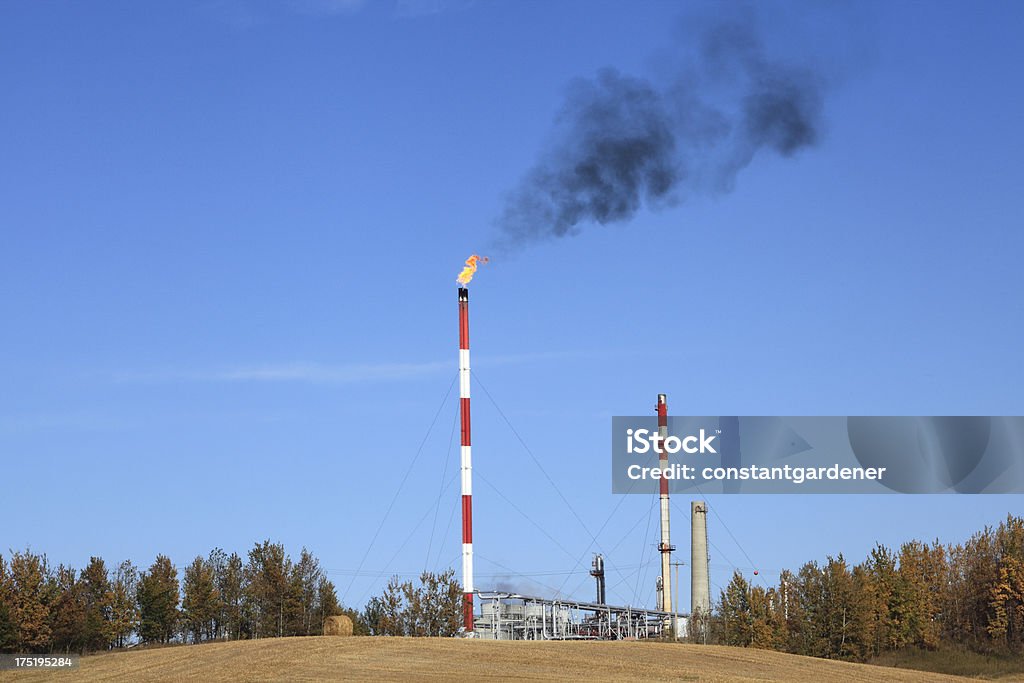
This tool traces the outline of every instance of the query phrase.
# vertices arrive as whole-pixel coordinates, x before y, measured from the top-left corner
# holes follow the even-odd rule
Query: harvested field
[[[73,681],[285,681],[369,680],[380,681],[520,680],[655,681],[861,681],[875,683],[879,681],[963,681],[967,679],[913,671],[831,661],[751,649],[659,643],[625,642],[505,642],[440,639],[303,637],[173,647],[112,653],[85,657],[77,671],[57,672],[0,672],[0,681],[68,680]]]

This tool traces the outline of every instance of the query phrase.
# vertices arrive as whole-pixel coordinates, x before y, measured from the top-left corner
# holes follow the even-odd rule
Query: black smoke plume
[[[607,224],[628,221],[643,207],[654,208],[679,202],[684,194],[730,191],[738,174],[762,149],[788,157],[816,143],[820,136],[823,78],[812,70],[768,59],[752,20],[722,22],[710,27],[696,41],[695,54],[678,69],[678,74],[663,86],[607,68],[591,79],[577,79],[570,83],[556,126],[552,144],[511,193],[498,220],[501,246],[514,247],[533,240],[577,234],[586,223]]]

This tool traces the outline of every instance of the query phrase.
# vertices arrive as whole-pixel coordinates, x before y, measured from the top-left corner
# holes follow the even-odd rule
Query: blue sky
[[[0,5],[0,231],[0,349],[0,456],[5,467],[0,547],[45,550],[53,561],[84,565],[90,554],[147,565],[161,551],[181,565],[216,546],[242,552],[266,537],[316,552],[347,602],[360,607],[391,573],[457,565],[456,484],[439,494],[457,466],[457,448],[448,451],[456,404],[449,398],[427,432],[458,365],[454,277],[464,257],[491,244],[503,199],[547,145],[568,81],[608,66],[653,79],[662,77],[692,22],[729,6],[598,2],[258,2],[219,0],[186,4],[7,2]],[[580,525],[479,387],[474,384],[475,534],[480,586],[508,583],[547,594],[556,587],[589,598],[590,531],[608,554],[610,600],[653,603],[652,544],[644,532],[650,502],[609,494],[607,434],[610,415],[648,413],[658,392],[667,392],[673,414],[1020,414],[1024,412],[1020,254],[1024,97],[1017,85],[1024,11],[1019,3],[758,4],[766,46],[789,60],[819,66],[827,77],[822,140],[789,160],[759,154],[727,194],[688,193],[678,205],[640,212],[629,224],[584,227],[580,235],[497,256],[473,284],[471,325],[476,375],[584,523]],[[723,586],[734,566],[772,581],[779,570],[840,552],[859,561],[876,541],[893,544],[913,538],[959,541],[1010,513],[1024,514],[1024,496],[738,497],[712,499],[712,579]],[[411,462],[412,471],[372,548],[369,543]],[[678,514],[676,545],[689,538]]]

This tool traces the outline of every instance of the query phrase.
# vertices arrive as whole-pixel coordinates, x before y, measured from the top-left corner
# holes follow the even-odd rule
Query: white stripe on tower
[[[460,337],[459,366],[461,429],[461,483],[462,505],[462,571],[464,598],[463,603],[463,619],[465,631],[469,633],[474,631],[473,597],[472,498],[472,480],[470,398],[470,366],[469,345],[468,288],[458,288]]]

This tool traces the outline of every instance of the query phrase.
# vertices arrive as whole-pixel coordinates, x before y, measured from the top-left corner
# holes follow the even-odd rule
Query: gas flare
[[[467,259],[464,267],[457,278],[457,282],[461,285],[465,286],[471,281],[477,270],[478,266],[489,262],[489,258],[487,257],[474,254]]]

